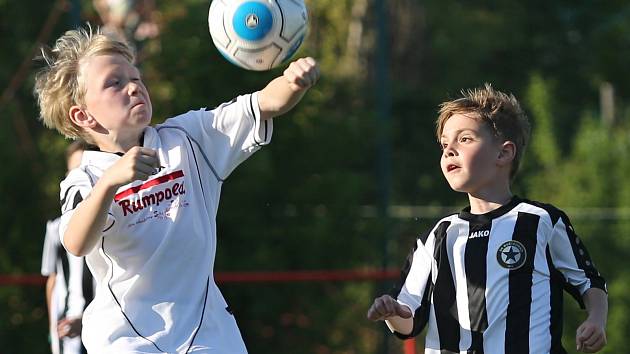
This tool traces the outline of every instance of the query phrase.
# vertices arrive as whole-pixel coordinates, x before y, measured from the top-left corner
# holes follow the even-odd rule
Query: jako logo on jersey
[[[117,194],[114,199],[122,209],[124,216],[137,212],[152,205],[156,205],[157,206],[164,201],[168,201],[179,195],[185,194],[184,183],[175,183],[171,186],[167,188],[153,192],[135,200],[124,199],[129,196],[136,195],[139,191],[153,187],[180,178],[184,176],[183,171],[179,170],[166,175],[161,176],[152,180],[147,181],[141,185],[129,188]]]
[[[475,231],[470,234],[468,238],[470,239],[486,237],[489,237],[490,233],[490,231],[488,230],[482,230],[478,231]]]
[[[498,248],[496,257],[499,264],[503,267],[509,269],[517,269],[523,266],[527,258],[527,253],[525,247],[519,242],[514,240],[510,240],[505,242]]]

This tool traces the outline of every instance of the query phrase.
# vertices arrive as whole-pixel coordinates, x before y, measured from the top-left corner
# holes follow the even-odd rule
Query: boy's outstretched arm
[[[603,290],[596,288],[591,288],[584,293],[583,298],[588,314],[587,318],[578,328],[576,332],[576,342],[577,350],[586,353],[594,353],[599,351],[605,346],[607,342],[605,330],[607,320],[608,304],[607,295]]]
[[[261,119],[269,119],[284,114],[295,106],[301,99],[307,90],[315,84],[319,78],[320,74],[319,67],[316,61],[310,57],[301,58],[291,63],[284,72],[283,75],[273,80],[263,89],[259,92],[258,97]]]
[[[389,328],[404,335],[410,335],[413,329],[413,315],[410,309],[406,306],[399,303],[389,295],[384,295],[375,299],[373,304],[368,311],[367,316],[368,320],[376,321],[383,320],[387,323]]]

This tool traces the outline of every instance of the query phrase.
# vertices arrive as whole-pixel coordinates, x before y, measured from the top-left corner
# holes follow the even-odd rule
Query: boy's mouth
[[[452,164],[450,164],[446,166],[447,173],[448,172],[450,172],[454,170],[459,168],[459,166]]]
[[[132,104],[131,107],[132,108],[136,107],[140,105],[144,105],[145,103],[146,102],[139,100],[141,101],[138,101]]]

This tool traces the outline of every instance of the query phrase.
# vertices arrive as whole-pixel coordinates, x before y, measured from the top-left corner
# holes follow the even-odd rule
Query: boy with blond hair
[[[605,281],[595,268],[584,245],[575,233],[566,214],[551,205],[519,198],[511,193],[510,185],[517,172],[529,135],[530,128],[527,119],[515,97],[495,90],[487,83],[484,87],[464,92],[462,97],[442,104],[437,121],[437,138],[442,148],[441,169],[452,190],[467,193],[470,205],[460,212],[441,219],[431,231],[419,237],[402,271],[400,285],[390,294],[376,298],[366,317],[373,321],[384,320],[392,332],[400,338],[407,338],[419,334],[428,323],[424,353],[513,354],[567,353],[562,346],[562,289],[566,289],[588,310],[588,318],[577,328],[576,345],[578,350],[589,353],[599,351],[606,343],[607,298]]]
[[[285,113],[295,106],[319,77],[318,65],[313,58],[301,58],[291,63],[282,75],[257,92],[241,96],[212,110],[199,109],[168,119],[162,124],[151,126],[152,108],[149,94],[133,61],[135,57],[128,45],[97,31],[79,29],[67,32],[57,40],[53,49],[42,51],[47,65],[37,75],[35,88],[44,124],[71,138],[82,138],[94,145],[93,151],[85,151],[80,168],[72,171],[61,184],[62,214],[60,225],[60,237],[65,248],[76,256],[84,255],[97,283],[95,298],[83,314],[83,342],[90,353],[212,353],[235,354],[247,352],[231,310],[222,296],[213,278],[216,237],[215,221],[222,184],[234,168],[271,140],[272,118]]]

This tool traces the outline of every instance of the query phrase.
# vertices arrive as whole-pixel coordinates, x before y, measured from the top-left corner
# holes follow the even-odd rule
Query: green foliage
[[[555,142],[553,124],[553,104],[549,101],[553,96],[552,91],[548,84],[538,75],[533,75],[526,96],[526,102],[535,120],[535,129],[530,142],[529,154],[533,154],[533,159],[539,162],[541,168],[545,170],[551,170],[559,161],[559,153],[557,144]]]

